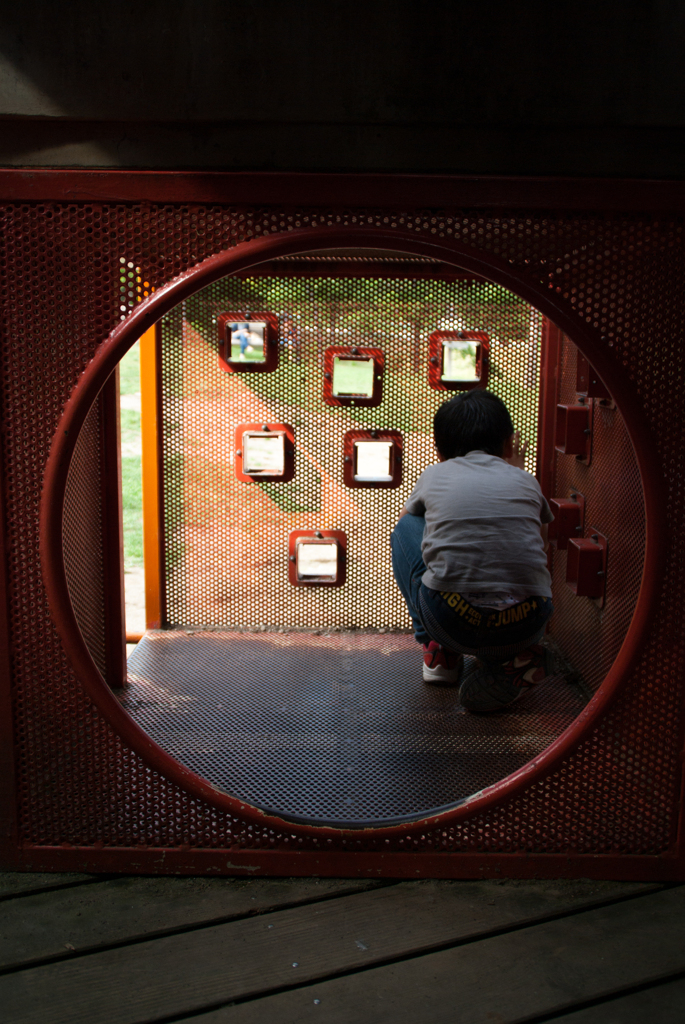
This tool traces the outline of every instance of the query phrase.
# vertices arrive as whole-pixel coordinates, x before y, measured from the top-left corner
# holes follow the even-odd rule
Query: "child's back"
[[[553,518],[535,477],[497,457],[479,450],[427,467],[404,506],[409,513],[425,517],[422,553],[426,569],[422,583],[435,590],[463,590],[471,594],[500,592],[551,597],[551,584],[540,526]]]
[[[537,646],[552,610],[551,585],[546,556],[546,529],[553,516],[535,478],[524,471],[525,445],[522,449],[505,405],[493,393],[473,391],[458,395],[437,411],[433,430],[440,462],[425,469],[409,498],[392,537],[393,569],[414,623],[416,639],[424,645],[424,681],[445,685],[457,685],[461,678],[464,653],[475,655],[481,663],[481,674],[460,686],[460,701],[473,711],[502,710],[547,673],[546,652]]]

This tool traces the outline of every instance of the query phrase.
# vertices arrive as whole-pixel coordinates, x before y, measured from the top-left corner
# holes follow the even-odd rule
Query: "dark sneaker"
[[[536,644],[520,652],[512,659],[502,666],[509,682],[518,687],[529,687],[541,682],[554,671],[553,656],[550,650],[540,645]]]
[[[462,685],[459,692],[460,703],[468,710],[475,713],[490,713],[504,710],[525,695],[530,688],[540,683],[553,672],[553,657],[549,650],[538,645],[534,645],[502,664],[489,664],[481,663],[478,668]]]
[[[463,655],[450,652],[445,649],[435,641],[430,641],[429,645],[424,644],[423,669],[423,680],[433,685],[444,686],[458,686],[461,680],[464,664]]]

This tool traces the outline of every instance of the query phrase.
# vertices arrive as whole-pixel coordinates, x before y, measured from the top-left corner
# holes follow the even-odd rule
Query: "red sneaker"
[[[428,683],[441,686],[458,686],[460,683],[464,665],[463,655],[449,652],[434,640],[429,643],[423,645],[424,652],[423,659],[423,680]]]

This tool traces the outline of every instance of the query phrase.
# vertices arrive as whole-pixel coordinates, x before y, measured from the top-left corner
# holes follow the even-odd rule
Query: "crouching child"
[[[433,685],[460,686],[459,699],[472,713],[504,710],[550,673],[551,653],[539,644],[552,611],[551,582],[546,559],[548,525],[554,517],[536,479],[524,470],[526,445],[522,445],[505,404],[491,392],[471,389],[442,404],[434,418],[434,439],[439,461],[423,471],[405,505],[391,538],[394,574],[413,621],[415,638],[424,648],[423,679]],[[462,681],[465,653],[479,660],[478,670]]]

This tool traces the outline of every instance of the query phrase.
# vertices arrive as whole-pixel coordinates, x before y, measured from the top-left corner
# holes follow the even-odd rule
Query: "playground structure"
[[[678,520],[677,465],[680,457],[682,358],[676,342],[682,271],[680,224],[621,211],[612,216],[442,210],[260,208],[172,203],[163,207],[55,202],[9,205],[6,303],[4,476],[15,754],[17,823],[7,860],[25,867],[335,874],[587,874],[630,877],[680,877],[681,674],[675,613],[681,587],[664,555],[666,523]],[[536,437],[538,478],[556,510],[553,638],[575,671],[576,683],[558,678],[527,712],[481,724],[456,715],[453,696],[423,694],[411,674],[416,657],[382,544],[414,479],[431,457],[429,426],[434,408],[448,395],[430,373],[437,331],[449,346],[476,333],[490,388],[501,393],[524,432]],[[133,655],[125,687],[116,437],[115,363],[140,336],[152,361],[158,473],[147,489],[147,554],[152,632]],[[226,312],[279,318],[279,367],[261,375],[220,365],[218,320]],[[377,404],[325,402],[326,351],[382,352],[382,396]],[[291,586],[291,531],[344,535],[346,576],[343,586]],[[241,433],[283,434],[294,447],[293,479],[236,480]],[[351,488],[344,474],[351,436],[368,443],[390,437],[403,474]],[[38,498],[42,493],[41,562],[36,555]],[[386,706],[398,678],[407,678],[401,701]],[[329,758],[331,735],[351,745]],[[130,287],[120,290],[122,260]],[[29,342],[40,323],[41,346]]]

